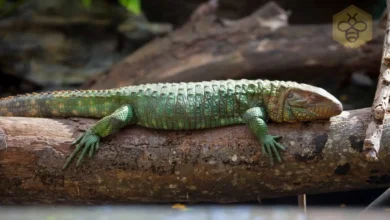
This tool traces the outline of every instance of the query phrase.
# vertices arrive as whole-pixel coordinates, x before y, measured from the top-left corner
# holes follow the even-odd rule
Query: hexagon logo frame
[[[350,6],[339,12],[333,16],[333,22],[332,29],[333,39],[346,47],[351,48],[357,48],[363,45],[372,39],[372,16],[368,13],[354,5],[350,5]]]

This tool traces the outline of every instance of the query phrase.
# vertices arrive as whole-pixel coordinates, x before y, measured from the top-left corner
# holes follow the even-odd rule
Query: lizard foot
[[[278,136],[266,135],[261,138],[262,148],[262,153],[270,157],[270,163],[272,167],[274,162],[273,159],[274,155],[275,156],[278,162],[282,162],[282,159],[280,155],[279,151],[283,151],[287,149],[281,144],[276,141],[276,140],[281,138],[281,136]]]
[[[92,131],[91,130],[87,130],[86,132],[73,142],[72,142],[70,146],[76,145],[75,146],[77,147],[75,149],[69,157],[63,167],[63,169],[66,169],[73,160],[78,152],[82,151],[77,162],[76,167],[79,166],[85,155],[89,152],[89,157],[91,158],[95,152],[99,149],[99,145],[100,137]]]

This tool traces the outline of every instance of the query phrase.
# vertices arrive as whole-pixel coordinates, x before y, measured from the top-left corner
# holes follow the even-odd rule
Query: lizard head
[[[342,104],[333,95],[321,88],[312,86],[305,84],[296,84],[298,85],[289,88],[285,90],[284,94],[283,121],[286,122],[295,122],[299,121],[301,122],[319,120],[328,119],[333,116],[339,115],[343,110]]]
[[[328,119],[333,116],[339,115],[343,110],[342,104],[333,95],[321,88],[305,84],[301,84],[293,82],[282,82],[279,84],[274,86],[274,95],[271,95],[268,103],[268,113],[271,119],[277,122],[300,122],[320,120]]]

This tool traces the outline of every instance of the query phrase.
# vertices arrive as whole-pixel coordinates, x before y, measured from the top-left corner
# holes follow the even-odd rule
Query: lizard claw
[[[282,136],[277,135],[275,136],[271,136],[275,139],[274,140],[278,141],[282,139]]]
[[[81,163],[84,157],[88,152],[89,150],[89,157],[92,157],[94,153],[97,149],[99,145],[100,137],[90,130],[87,130],[87,131],[73,142],[72,142],[71,146],[76,145],[75,149],[69,157],[63,167],[64,170],[68,167],[75,157],[77,153],[79,153],[82,149],[82,151],[77,162],[76,167],[78,167]]]
[[[262,153],[270,157],[270,163],[271,167],[273,166],[274,162],[274,158],[275,156],[278,162],[282,162],[282,159],[280,155],[279,151],[283,151],[287,149],[281,144],[276,141],[276,139],[280,139],[282,137],[278,136],[266,135],[261,138],[262,148]]]

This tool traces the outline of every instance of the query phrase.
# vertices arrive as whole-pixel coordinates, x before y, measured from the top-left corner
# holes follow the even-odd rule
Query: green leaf
[[[0,0],[0,9],[2,9],[4,7],[5,3],[6,0]]]
[[[82,0],[83,5],[87,8],[90,8],[92,4],[92,0]]]
[[[139,15],[141,13],[141,9],[140,0],[119,0],[121,5],[125,7],[128,10],[132,12],[137,15]]]

